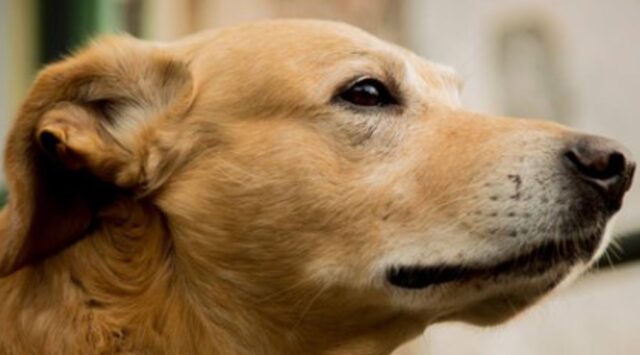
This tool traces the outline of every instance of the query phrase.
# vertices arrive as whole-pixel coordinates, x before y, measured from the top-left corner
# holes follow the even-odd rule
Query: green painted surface
[[[40,62],[44,64],[61,58],[76,49],[84,45],[90,39],[102,33],[116,32],[123,28],[124,17],[121,2],[112,0],[59,0],[55,1],[41,0],[38,3],[38,14],[40,25]]]
[[[3,187],[1,188],[0,189],[0,207],[3,207],[7,202],[8,194],[5,188]]]

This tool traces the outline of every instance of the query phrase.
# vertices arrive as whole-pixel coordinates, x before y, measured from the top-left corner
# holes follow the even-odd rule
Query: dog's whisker
[[[303,321],[305,317],[310,310],[314,304],[321,296],[326,290],[328,290],[330,285],[327,283],[325,283],[316,294],[312,297],[304,308],[299,315],[297,319],[291,328],[291,330],[298,328]]]
[[[315,282],[314,278],[310,276],[311,277],[304,278],[297,282],[283,289],[277,291],[255,301],[259,304],[270,301],[285,295],[288,293],[292,292],[306,284],[312,284]]]

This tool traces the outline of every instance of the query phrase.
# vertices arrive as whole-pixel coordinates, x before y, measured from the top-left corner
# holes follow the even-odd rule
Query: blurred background
[[[616,138],[628,146],[640,159],[640,0],[634,0],[352,0],[0,0],[0,135],[3,143],[8,126],[36,73],[42,66],[63,56],[100,33],[127,32],[139,37],[156,40],[172,40],[198,30],[273,17],[298,17],[340,20],[363,28],[383,38],[405,46],[430,60],[453,66],[466,81],[462,103],[472,110],[514,116],[549,118],[582,130]],[[431,327],[419,339],[397,351],[396,355],[512,354],[640,354],[640,235],[640,181],[636,181],[623,210],[618,216],[615,234],[617,245],[608,252],[597,269],[569,288],[559,291],[541,306],[500,327],[484,329],[458,324],[444,324]]]

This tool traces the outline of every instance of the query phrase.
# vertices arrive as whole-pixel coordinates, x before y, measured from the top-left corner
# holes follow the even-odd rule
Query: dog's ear
[[[152,45],[126,36],[103,39],[82,52],[43,70],[27,97],[9,134],[5,154],[5,169],[9,194],[8,204],[0,213],[0,276],[8,274],[24,265],[57,251],[89,231],[99,208],[117,193],[135,193],[160,184],[158,180],[167,175],[167,160],[175,156],[173,142],[165,141],[171,130],[162,132],[162,126],[175,126],[189,108],[192,98],[192,81],[188,67]]]

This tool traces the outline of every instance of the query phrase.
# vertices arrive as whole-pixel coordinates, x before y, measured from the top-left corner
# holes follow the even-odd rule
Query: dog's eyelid
[[[360,75],[339,86],[332,98],[331,103],[335,103],[346,104],[358,109],[373,109],[377,108],[382,109],[389,107],[396,107],[402,104],[399,98],[397,86],[393,80],[380,79],[379,77],[371,75]]]
[[[397,85],[390,85],[394,82],[385,77],[386,76],[380,77],[379,75],[365,74],[361,74],[353,77],[348,80],[343,81],[338,87],[336,91],[335,95],[338,95],[356,84],[368,80],[372,80],[380,82],[388,88],[395,88]]]

